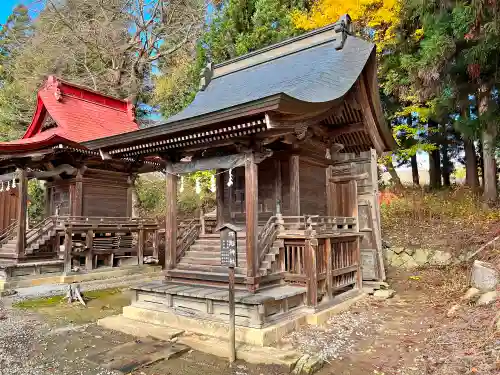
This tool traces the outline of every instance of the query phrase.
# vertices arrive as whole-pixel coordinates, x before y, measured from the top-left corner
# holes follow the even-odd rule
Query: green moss
[[[86,306],[76,302],[71,304],[67,303],[65,297],[61,296],[28,300],[16,303],[13,306],[17,308],[33,310],[45,317],[48,322],[58,325],[70,323],[81,324],[93,322],[110,315],[115,315],[121,313],[123,307],[130,304],[132,293],[126,289],[113,288],[110,289],[90,291],[82,293]]]
[[[55,306],[59,304],[63,301],[64,297],[62,296],[53,296],[46,298],[41,298],[26,300],[14,303],[13,307],[21,309],[35,309],[48,307]]]

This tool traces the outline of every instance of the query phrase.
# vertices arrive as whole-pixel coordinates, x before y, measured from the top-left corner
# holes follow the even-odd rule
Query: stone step
[[[185,252],[184,258],[185,257],[200,258],[214,258],[219,257],[220,259],[220,249],[217,251],[207,251],[194,249],[194,250],[190,249]],[[246,259],[246,252],[244,251],[238,250],[238,255],[239,259]]]
[[[185,256],[181,259],[180,263],[189,264],[212,265],[220,265],[221,263],[221,259],[220,257],[204,258],[194,258],[189,256]],[[246,258],[238,258],[238,264],[241,266],[246,267]]]
[[[175,278],[185,279],[196,280],[207,282],[207,281],[227,283],[228,279],[227,268],[225,268],[225,271],[221,273],[201,271],[180,269],[175,269],[166,271],[167,276]],[[238,283],[245,283],[246,279],[246,275],[239,274],[235,274],[235,281]]]
[[[214,245],[207,245],[196,242],[196,243],[190,246],[190,250],[200,251],[213,252],[220,252],[220,244]],[[239,254],[242,249],[245,253],[246,251],[246,246],[242,246],[238,245],[238,253],[239,251]]]
[[[228,267],[224,266],[218,265],[206,265],[194,264],[182,263],[182,261],[176,265],[176,269],[180,270],[197,271],[206,272],[214,274],[227,274]],[[235,274],[244,275],[246,276],[246,268],[240,267],[235,267]]]

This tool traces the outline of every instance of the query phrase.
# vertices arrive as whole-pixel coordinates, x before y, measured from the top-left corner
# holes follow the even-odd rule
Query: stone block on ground
[[[295,366],[294,371],[293,369],[292,374],[297,375],[310,375],[321,369],[324,365],[324,361],[319,357],[314,355],[304,354],[298,361]]]
[[[406,253],[402,253],[400,256],[400,257],[403,262],[403,267],[406,269],[411,269],[415,268],[419,266],[417,262],[413,259],[414,258]]]
[[[493,303],[497,300],[498,294],[496,291],[490,291],[481,295],[477,302],[477,305],[489,305]]]
[[[405,250],[405,248],[403,247],[397,247],[390,249],[395,253],[399,255],[400,254],[404,252]]]
[[[413,258],[418,265],[421,266],[422,266],[428,263],[429,254],[428,250],[422,249],[417,249],[413,255]]]
[[[377,299],[387,299],[391,298],[395,295],[395,291],[391,289],[382,289],[374,292],[373,296]]]
[[[489,263],[476,260],[473,265],[471,278],[472,282],[472,286],[482,291],[487,291],[494,290],[499,282],[499,276],[498,272],[493,265]]]
[[[472,287],[467,290],[467,291],[461,299],[463,301],[468,302],[475,301],[480,297],[481,293],[481,292],[479,289]]]
[[[451,262],[452,257],[451,253],[438,250],[437,249],[432,256],[429,261],[432,265],[442,265],[440,266],[449,265]]]

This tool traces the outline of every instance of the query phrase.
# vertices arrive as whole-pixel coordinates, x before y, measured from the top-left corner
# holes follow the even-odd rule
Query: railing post
[[[332,248],[331,238],[325,238],[325,242],[324,247],[325,245],[326,263],[326,292],[327,290],[326,298],[327,300],[331,300],[333,296],[333,279],[332,258],[333,254],[332,253],[333,249]]]
[[[177,176],[173,172],[172,162],[167,161],[166,170],[166,187],[165,191],[166,197],[165,233],[165,269],[173,269],[176,267],[177,251],[177,225],[178,227],[177,218]]]
[[[139,228],[138,239],[137,255],[138,261],[138,265],[140,266],[143,264],[144,260],[144,247],[145,241],[144,230],[142,226],[142,224]]]
[[[72,266],[72,226],[70,225],[65,228],[64,253],[64,273],[67,274],[71,272]]]
[[[93,268],[93,237],[94,233],[92,229],[87,230],[86,244],[87,250],[85,262],[85,266],[87,271],[91,271]]]
[[[307,293],[308,305],[312,307],[316,307],[317,305],[318,296],[317,289],[318,289],[317,282],[317,267],[316,250],[318,245],[318,241],[311,232],[308,231],[306,234],[305,245],[305,260],[307,280]]]

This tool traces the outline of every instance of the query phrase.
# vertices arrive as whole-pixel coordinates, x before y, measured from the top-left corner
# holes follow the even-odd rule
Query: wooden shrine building
[[[126,101],[107,96],[50,76],[38,93],[36,110],[32,121],[23,137],[18,140],[0,143],[0,280],[15,277],[62,272],[68,273],[75,267],[90,271],[101,266],[114,266],[132,262],[141,263],[148,232],[157,233],[157,223],[153,220],[132,218],[132,187],[136,173],[154,170],[158,165],[151,162],[138,164],[124,158],[104,160],[99,153],[88,149],[83,143],[102,137],[121,134],[138,130],[132,105]],[[29,178],[44,181],[45,199],[44,219],[34,224],[28,222],[27,211],[29,200],[27,187]]]
[[[139,161],[152,156],[162,159],[166,170],[166,282],[146,285],[137,289],[137,299],[131,307],[146,319],[148,312],[180,314],[215,321],[227,321],[227,269],[221,266],[219,235],[203,217],[178,225],[176,202],[182,174],[200,170],[217,170],[217,224],[232,223],[243,228],[238,235],[238,265],[236,269],[238,326],[263,327],[302,309],[319,309],[329,306],[341,296],[358,292],[361,285],[361,246],[366,259],[363,272],[366,279],[384,279],[380,255],[380,228],[376,195],[377,189],[376,156],[394,147],[392,135],[383,117],[377,84],[375,45],[352,35],[350,20],[347,15],[337,23],[217,65],[208,65],[202,73],[199,92],[191,105],[164,124],[83,143],[89,150],[97,151],[111,160],[131,159]]]

